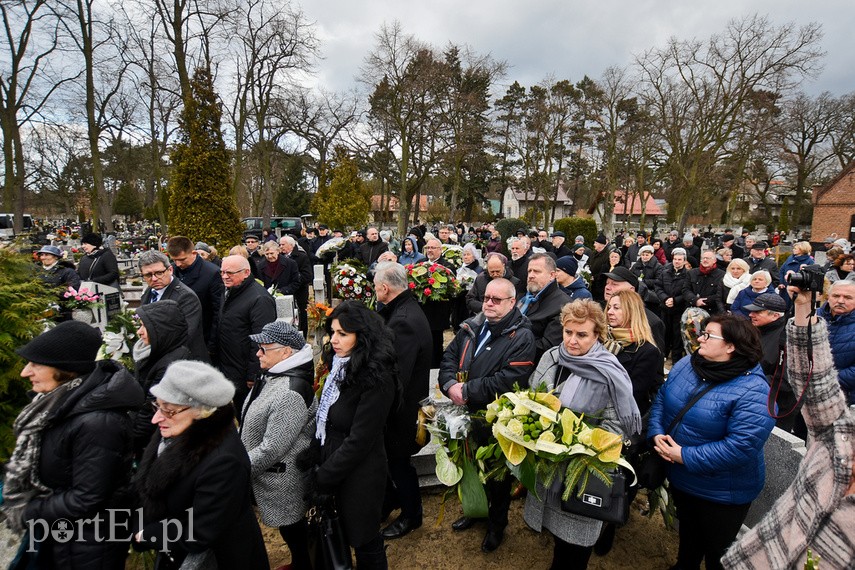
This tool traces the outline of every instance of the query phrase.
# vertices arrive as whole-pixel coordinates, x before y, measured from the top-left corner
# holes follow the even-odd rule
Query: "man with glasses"
[[[515,384],[526,385],[535,363],[536,347],[529,321],[516,306],[516,290],[511,282],[503,278],[496,278],[488,283],[483,301],[482,312],[462,323],[461,328],[444,353],[439,374],[439,384],[443,392],[457,405],[466,405],[470,412],[482,410],[500,394],[512,390]],[[489,481],[486,486],[489,505],[488,530],[481,546],[483,552],[494,552],[501,543],[507,523],[512,477],[507,477],[502,481]],[[479,444],[486,443],[490,434],[486,424],[474,424],[473,436]],[[454,531],[462,531],[472,527],[475,520],[464,516],[451,524]]]
[[[257,265],[265,258],[261,255],[260,248],[260,243],[258,238],[252,234],[245,237],[244,242],[251,261]]]
[[[217,358],[218,368],[236,387],[234,399],[235,409],[240,411],[250,385],[260,373],[259,361],[255,356],[259,346],[248,337],[254,334],[259,334],[265,325],[276,320],[276,305],[274,299],[261,284],[251,278],[249,260],[239,255],[223,258],[220,274],[226,290],[220,313],[216,336]]]
[[[190,239],[184,236],[174,236],[167,241],[167,251],[173,263],[173,274],[182,283],[194,291],[200,302],[202,313],[202,328],[205,341],[210,353],[214,351],[212,340],[212,334],[222,301],[224,290],[223,283],[219,275],[219,267],[213,263],[204,259],[194,251],[194,244]]]
[[[202,322],[203,317],[201,304],[195,292],[173,276],[173,268],[167,256],[159,251],[150,250],[139,254],[138,263],[142,277],[147,286],[141,297],[141,306],[166,299],[172,300],[178,303],[180,309],[186,320],[188,329],[188,341],[187,345],[191,352],[192,359],[209,362],[209,353],[205,340]]]

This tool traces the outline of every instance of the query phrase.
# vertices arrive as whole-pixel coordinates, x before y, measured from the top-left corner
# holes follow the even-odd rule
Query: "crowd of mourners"
[[[334,505],[359,569],[388,568],[384,541],[400,539],[423,525],[422,499],[412,457],[425,443],[416,436],[420,404],[429,394],[431,368],[438,369],[438,389],[455,404],[477,413],[514,386],[551,389],[564,406],[625,437],[630,464],[647,448],[667,462],[669,485],[679,521],[679,549],[673,568],[803,568],[809,548],[826,568],[851,568],[855,563],[855,420],[855,259],[846,240],[825,240],[827,265],[812,269],[823,281],[810,295],[804,268],[815,265],[811,244],[800,240],[779,266],[770,244],[748,233],[702,237],[699,232],[597,236],[593,242],[535,228],[504,240],[493,226],[459,226],[413,227],[404,237],[370,227],[347,236],[320,224],[297,235],[251,235],[227,253],[184,236],[171,236],[162,250],[143,251],[135,260],[146,286],[135,316],[139,341],[132,347],[133,373],[114,360],[97,358],[103,340],[96,327],[65,319],[18,350],[35,396],[13,423],[17,446],[5,467],[2,510],[5,522],[22,540],[12,568],[124,568],[130,549],[156,552],[156,568],[269,568],[259,522],[277,529],[290,552],[292,570],[324,567],[311,553],[307,510]],[[563,511],[559,479],[526,495],[523,516],[529,528],[553,536],[553,569],[586,568],[592,554],[607,555],[618,531],[615,525]],[[337,304],[324,322],[324,346],[309,344],[307,310],[316,264],[328,270],[335,259],[356,258],[369,268],[376,295],[376,309],[353,299]],[[765,486],[764,446],[775,425],[806,440],[809,448],[793,484],[754,528],[740,536],[749,508]],[[117,257],[98,233],[82,236],[84,256],[76,267],[52,244],[38,249],[41,276],[47,286],[79,286],[83,280],[120,287]],[[448,244],[462,245],[462,270],[477,275],[455,299],[420,302],[411,290],[405,266],[422,261],[453,267],[442,253]],[[488,515],[483,521],[461,516],[450,525],[455,532],[485,527],[481,550],[490,554],[503,544],[515,484],[509,477],[487,482]],[[296,325],[278,318],[273,290],[295,297]],[[490,437],[489,427],[474,422],[471,436],[480,444]],[[332,236],[346,239],[338,253],[319,250]],[[108,538],[96,522],[126,531]],[[693,336],[686,333],[692,318],[701,324]]]

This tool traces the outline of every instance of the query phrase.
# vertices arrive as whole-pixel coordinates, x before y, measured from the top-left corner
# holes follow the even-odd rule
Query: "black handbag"
[[[350,547],[342,523],[334,506],[325,504],[314,506],[308,512],[308,520],[309,552],[314,570],[353,570]]]
[[[617,469],[609,472],[613,484],[608,485],[594,475],[589,475],[587,484],[580,497],[578,496],[579,482],[566,501],[561,500],[561,507],[563,511],[590,518],[619,525],[625,524],[629,516],[629,507],[628,490],[631,482],[622,469]]]
[[[648,449],[641,453],[636,471],[639,487],[650,490],[654,490],[663,485],[666,478],[669,464],[653,449],[653,444],[648,442]],[[692,406],[705,394],[716,385],[712,383],[710,383],[699,391],[678,413],[674,418],[665,433],[665,435],[672,433],[677,425]]]

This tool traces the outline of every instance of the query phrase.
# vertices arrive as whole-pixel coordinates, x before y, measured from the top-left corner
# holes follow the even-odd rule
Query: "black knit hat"
[[[56,368],[63,371],[85,373],[91,372],[95,367],[95,359],[102,343],[102,338],[99,330],[89,325],[79,321],[66,321],[43,333],[21,348],[17,349],[17,353],[28,361]]]
[[[99,234],[95,233],[89,233],[84,235],[81,241],[85,244],[89,244],[100,248],[103,244],[103,239]]]
[[[606,245],[608,242],[608,240],[604,234],[600,233],[595,240],[596,243],[601,243],[599,244]]]

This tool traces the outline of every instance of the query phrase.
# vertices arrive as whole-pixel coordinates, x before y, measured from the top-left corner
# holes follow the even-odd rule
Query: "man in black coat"
[[[566,234],[561,231],[556,231],[551,234],[553,250],[557,259],[568,255],[572,255],[572,250],[566,245]]]
[[[556,278],[557,267],[554,260],[548,254],[538,253],[531,256],[528,265],[527,294],[520,299],[517,306],[530,322],[532,332],[535,338],[536,350],[535,362],[537,362],[546,350],[558,345],[562,339],[562,327],[559,321],[559,315],[563,306],[571,301],[569,296],[558,285]]]
[[[484,410],[498,395],[513,389],[514,384],[526,385],[535,363],[536,345],[528,320],[515,306],[515,287],[507,279],[497,278],[488,283],[482,312],[461,324],[461,328],[444,353],[439,374],[439,384],[442,390],[456,405],[466,405],[470,411]],[[490,481],[485,485],[489,504],[488,530],[481,546],[483,552],[495,551],[502,541],[507,522],[512,478],[507,476],[503,481]],[[475,520],[463,516],[452,524],[454,531],[462,531],[472,527]],[[490,430],[477,424],[473,436],[477,442],[486,442]]]
[[[250,277],[249,261],[241,256],[229,256],[223,259],[221,274],[226,291],[224,301],[221,308],[216,335],[218,368],[236,387],[234,402],[236,410],[241,410],[244,399],[249,389],[248,382],[254,382],[260,371],[259,362],[255,355],[259,347],[248,336],[260,333],[263,326],[275,320],[277,315],[275,301],[263,286]]]
[[[430,327],[432,344],[431,368],[438,368],[442,359],[444,343],[443,338],[443,333],[450,325],[451,301],[432,301],[428,300],[421,305]],[[424,250],[428,262],[438,264],[450,268],[450,264],[442,255],[442,247],[439,239],[433,238],[426,242]]]
[[[766,255],[767,244],[763,240],[753,244],[749,252],[749,256],[746,260],[749,266],[751,275],[761,270],[765,270],[769,272],[772,278],[772,286],[777,287],[780,283],[779,269],[774,259]]]
[[[727,233],[722,236],[721,241],[722,247],[726,248],[731,249],[732,253],[732,259],[741,259],[745,257],[745,253],[744,249],[737,244],[735,236],[732,234]]]
[[[357,253],[357,259],[369,267],[376,262],[380,255],[388,250],[388,244],[379,238],[379,231],[375,228],[371,227],[366,230],[366,241],[360,247]]]
[[[466,305],[468,310],[473,314],[481,312],[487,284],[494,279],[502,277],[509,280],[515,285],[517,292],[517,298],[521,297],[525,292],[525,283],[520,283],[507,266],[507,259],[503,254],[492,252],[486,255],[485,270],[476,277],[472,286],[466,296]]]
[[[403,266],[395,262],[382,262],[377,265],[374,277],[374,282],[377,300],[384,304],[379,313],[393,332],[398,364],[398,373],[403,392],[401,406],[390,414],[385,431],[385,445],[390,476],[394,485],[392,492],[397,497],[390,497],[388,486],[386,503],[390,505],[397,503],[401,508],[401,514],[381,532],[384,538],[400,538],[422,525],[422,507],[418,475],[410,460],[411,456],[422,447],[415,442],[419,404],[428,394],[432,343],[429,324],[415,297],[409,290],[407,276]]]
[[[172,259],[174,275],[185,285],[194,291],[200,302],[202,313],[202,327],[204,339],[210,353],[214,351],[212,335],[222,302],[224,290],[223,284],[219,274],[219,267],[195,253],[193,241],[184,236],[174,236],[167,241],[167,252]]]
[[[140,254],[138,262],[141,273],[148,286],[142,294],[140,304],[144,305],[166,299],[176,301],[186,320],[188,329],[188,345],[193,359],[205,362],[209,362],[209,355],[202,327],[202,306],[194,291],[173,276],[173,268],[167,256],[158,251],[150,250]]]
[[[527,281],[529,259],[532,255],[530,238],[523,236],[511,241],[510,248],[511,254],[510,267],[515,277],[523,284]]]
[[[599,302],[603,301],[603,292],[605,287],[606,281],[604,274],[610,268],[609,259],[609,254],[614,249],[613,245],[609,244],[605,235],[599,234],[594,243],[594,254],[589,258],[588,265],[591,272],[592,280],[591,292],[593,298]]]
[[[701,253],[700,266],[689,271],[687,275],[683,290],[683,297],[687,307],[698,307],[704,309],[711,315],[723,313],[725,309],[722,286],[725,272],[717,268],[715,253],[711,250]]]
[[[294,298],[298,309],[299,317],[299,328],[303,334],[304,338],[308,338],[308,318],[307,309],[309,298],[309,289],[312,285],[314,274],[311,261],[308,253],[299,248],[295,239],[291,236],[286,235],[279,239],[280,254],[295,261],[297,265],[300,278],[300,284],[298,288],[294,293]]]
[[[684,355],[684,351],[681,333],[681,318],[686,305],[682,294],[685,280],[688,270],[685,263],[686,255],[685,250],[681,248],[672,248],[672,261],[662,268],[655,286],[655,291],[662,308],[662,317],[665,327],[665,336],[662,352],[667,358],[670,354],[672,362],[676,362]]]

